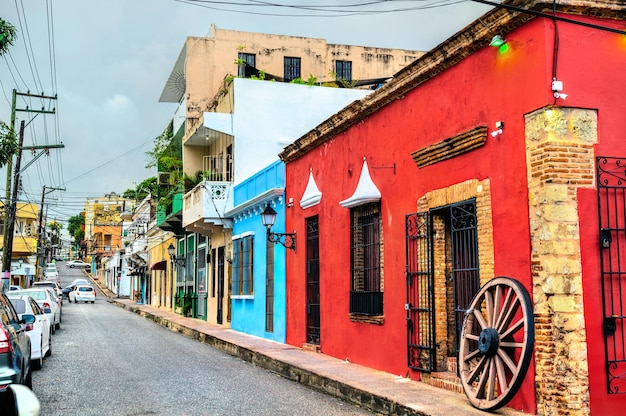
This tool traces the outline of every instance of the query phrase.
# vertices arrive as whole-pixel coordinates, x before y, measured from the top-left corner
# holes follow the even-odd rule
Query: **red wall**
[[[385,107],[332,140],[286,166],[287,197],[297,202],[287,212],[287,229],[295,229],[300,237],[298,254],[287,257],[287,342],[299,347],[306,341],[305,218],[319,214],[321,317],[321,349],[323,353],[390,373],[418,378],[419,374],[409,372],[407,365],[405,250],[405,215],[417,211],[416,201],[427,192],[472,179],[490,179],[491,187],[495,274],[511,276],[523,283],[532,295],[525,146],[524,114],[554,103],[550,88],[552,77],[553,23],[542,19],[536,19],[506,36],[510,49],[502,55],[496,48],[487,47]],[[618,45],[618,35],[569,24],[559,24],[560,39],[558,73],[569,96],[563,105],[599,109],[600,131],[599,153],[626,156],[623,141],[626,88],[622,74],[626,63],[624,44]],[[384,245],[384,325],[353,323],[349,318],[350,264],[350,212],[338,203],[350,197],[356,188],[365,156],[371,176],[381,193]],[[598,305],[597,223],[595,190],[580,192],[585,291],[588,334],[593,339],[600,340],[601,309],[587,305]],[[494,139],[489,134],[486,146],[420,170],[409,155],[414,151],[480,125],[488,126],[491,133],[497,120],[504,120],[504,133]],[[607,396],[597,384],[605,386],[603,358],[589,347],[592,405],[601,415],[604,401],[626,405],[626,397]],[[533,365],[522,387],[510,405],[531,413],[536,413]],[[319,205],[303,210],[298,203],[305,189],[310,169],[323,196]]]

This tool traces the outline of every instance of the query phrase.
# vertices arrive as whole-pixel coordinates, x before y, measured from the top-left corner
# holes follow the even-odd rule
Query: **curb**
[[[430,416],[431,414],[407,407],[399,403],[333,379],[313,371],[278,360],[267,355],[222,339],[171,321],[166,318],[155,315],[140,308],[127,305],[110,298],[107,302],[139,315],[175,332],[179,333],[233,356],[315,390],[340,399],[375,413],[402,416]]]

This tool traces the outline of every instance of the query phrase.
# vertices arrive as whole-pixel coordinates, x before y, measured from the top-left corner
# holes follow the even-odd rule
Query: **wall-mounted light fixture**
[[[262,223],[267,229],[267,240],[272,243],[280,243],[285,247],[292,250],[296,251],[296,233],[275,233],[271,232],[271,228],[274,224],[277,214],[275,210],[268,205],[267,205],[264,210],[261,214]]]
[[[562,92],[563,88],[563,82],[558,80],[555,77],[552,82],[552,83],[551,87],[554,94],[555,99],[561,98],[562,99],[566,99],[568,95]]]
[[[492,137],[495,137],[499,135],[502,135],[503,131],[504,124],[503,121],[497,121],[495,124],[496,130],[492,131],[491,134]]]
[[[499,47],[503,46],[506,42],[506,41],[503,37],[499,35],[495,35],[492,39],[490,43],[490,46],[499,48]]]
[[[185,257],[183,256],[177,256],[175,253],[176,249],[173,244],[170,243],[170,244],[167,249],[172,264],[176,263],[177,267],[181,267],[185,265]]]

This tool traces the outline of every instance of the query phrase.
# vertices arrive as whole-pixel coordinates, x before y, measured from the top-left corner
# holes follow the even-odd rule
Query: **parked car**
[[[17,291],[11,291],[11,294],[19,294],[31,296],[39,305],[49,319],[51,328],[51,333],[54,334],[56,330],[60,328],[61,320],[61,307],[58,301],[58,299],[54,291],[47,287],[24,289]]]
[[[27,334],[30,338],[31,342],[31,362],[34,369],[41,369],[43,363],[43,359],[51,354],[51,344],[50,323],[48,318],[40,307],[32,297],[25,295],[17,295],[9,293],[7,295],[20,319],[25,315],[34,315],[36,319],[34,323],[26,327]]]
[[[46,269],[44,272],[44,277],[45,279],[52,278],[58,278],[59,276],[59,274],[57,270],[50,270]]]
[[[34,282],[32,285],[33,288],[40,287],[49,287],[54,290],[57,295],[57,297],[61,299],[61,306],[62,304],[62,290],[59,284],[56,280],[43,280],[45,281]]]
[[[90,281],[86,279],[84,279],[78,278],[80,279],[76,279],[71,283],[74,285],[91,285]]]
[[[21,319],[19,317],[8,297],[4,293],[0,293],[0,394],[6,391],[9,384],[23,384],[32,388],[31,358],[30,354],[31,348],[31,342],[29,336],[27,335],[25,327],[34,323],[36,319],[34,315],[24,314]]]
[[[9,290],[10,291],[15,290],[19,290],[24,289],[21,286],[17,285],[10,285]]]
[[[77,285],[69,294],[69,298],[70,304],[73,300],[76,303],[85,301],[85,303],[89,302],[94,303],[96,296],[96,292],[92,285]]]
[[[61,288],[60,283],[60,278],[57,276],[46,276],[44,279],[45,282],[53,282],[57,284],[59,288]]]
[[[81,260],[73,260],[66,262],[66,267],[73,268],[80,268],[89,269],[91,268],[90,264],[85,262]]]
[[[26,386],[18,384],[12,384],[7,387],[6,391],[0,392],[0,408],[3,412],[3,416],[16,416],[25,415],[36,416],[40,414],[40,402],[36,395]]]

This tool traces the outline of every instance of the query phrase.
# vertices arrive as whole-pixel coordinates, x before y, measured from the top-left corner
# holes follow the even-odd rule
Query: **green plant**
[[[258,76],[252,75],[250,78],[250,79],[255,80],[265,80],[266,74],[266,72],[262,70],[259,70],[259,74]]]
[[[182,315],[185,316],[189,316],[192,307],[191,302],[190,300],[186,300],[182,308]]]
[[[317,78],[310,74],[307,80],[306,81],[299,77],[294,79],[289,83],[293,84],[297,84],[313,86],[317,84]]]
[[[137,302],[141,301],[142,299],[142,291],[140,290],[135,290],[133,293],[134,300]]]
[[[223,179],[223,174],[220,172],[213,172],[209,170],[202,173],[204,179],[208,181],[222,181]]]
[[[198,171],[193,175],[189,175],[186,173],[183,174],[183,178],[184,192],[186,193],[190,191],[194,188],[204,180],[204,176],[202,171]]]

